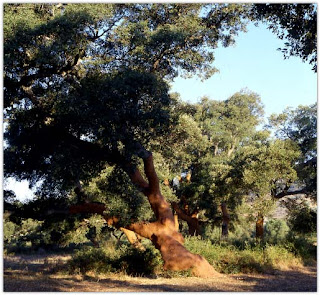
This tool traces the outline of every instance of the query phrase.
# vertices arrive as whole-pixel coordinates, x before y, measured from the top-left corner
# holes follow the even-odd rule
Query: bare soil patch
[[[63,266],[65,262],[71,256],[63,255],[20,255],[16,256],[4,256],[4,291],[9,292],[44,292],[48,291],[61,292],[172,292],[176,291],[181,292],[221,292],[225,291],[230,292],[262,292],[266,291],[273,292],[287,291],[294,292],[317,292],[317,271],[316,267],[306,267],[283,271],[276,271],[271,274],[249,274],[221,275],[207,279],[191,277],[175,278],[154,278],[132,277],[118,274],[102,275],[69,275],[62,272],[57,273],[52,270],[59,268],[63,271]]]

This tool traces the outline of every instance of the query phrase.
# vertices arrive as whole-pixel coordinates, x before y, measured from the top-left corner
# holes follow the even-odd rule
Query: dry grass
[[[48,291],[63,292],[171,292],[175,291],[192,292],[197,292],[201,291],[210,292],[226,291],[231,292],[253,291],[257,292],[266,291],[301,291],[316,291],[317,282],[316,275],[316,267],[311,267],[305,268],[301,267],[285,271],[277,271],[272,274],[252,274],[222,275],[208,279],[204,279],[191,277],[181,278],[151,278],[133,277],[122,275],[98,275],[91,272],[85,276],[79,275],[69,275],[63,272],[65,262],[70,258],[70,256],[56,255],[19,255],[21,256],[4,257],[4,291],[11,292],[44,292]],[[59,272],[55,272],[58,268]]]

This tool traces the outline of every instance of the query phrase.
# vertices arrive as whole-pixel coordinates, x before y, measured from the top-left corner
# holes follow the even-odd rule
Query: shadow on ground
[[[58,274],[52,273],[49,266],[42,260],[35,260],[29,261],[22,259],[11,260],[4,258],[4,291],[9,292],[44,292],[48,291],[59,292],[144,292],[221,292],[225,291],[232,292],[263,292],[267,291],[272,292],[317,292],[317,271],[316,267],[312,267],[291,271],[278,271],[273,274],[253,274],[227,275],[217,278],[204,279],[187,277],[188,278],[158,278],[154,279],[148,278],[119,276],[119,278],[114,276],[111,277],[77,276]]]

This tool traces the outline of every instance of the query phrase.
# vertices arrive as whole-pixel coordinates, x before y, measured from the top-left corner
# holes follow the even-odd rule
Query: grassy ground
[[[118,274],[100,275],[89,273],[85,275],[71,275],[64,272],[64,266],[66,262],[70,257],[66,255],[51,255],[45,254],[41,255],[26,255],[4,256],[4,291],[9,292],[43,292],[47,291],[64,292],[171,292],[175,291],[192,292],[198,292],[202,291],[209,292],[225,291],[232,292],[261,292],[265,291],[274,292],[284,291],[299,292],[308,291],[317,292],[317,271],[316,266],[308,267],[298,267],[284,271],[276,271],[266,274],[245,274],[223,275],[209,279],[205,279],[190,277],[173,278],[155,277],[151,278],[133,277]]]

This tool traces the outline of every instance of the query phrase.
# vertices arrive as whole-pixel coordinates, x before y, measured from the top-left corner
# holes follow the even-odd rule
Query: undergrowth
[[[68,272],[71,273],[85,274],[89,272],[92,272],[100,274],[113,273],[121,273],[136,276],[148,276],[153,275],[157,272],[161,265],[161,256],[155,248],[151,247],[146,247],[146,250],[143,252],[134,248],[124,243],[119,247],[115,247],[115,245],[111,244],[106,247],[102,248],[86,247],[80,250],[78,249],[67,264]]]
[[[227,242],[213,243],[209,240],[204,240],[197,237],[186,237],[185,242],[185,247],[193,253],[201,255],[207,259],[209,263],[213,265],[218,272],[227,274],[246,273],[255,273],[272,272],[275,270],[284,270],[297,267],[302,266],[303,262],[302,258],[292,250],[293,244],[287,245],[276,245],[247,243],[245,248],[238,247]],[[187,277],[191,275],[189,271],[175,272],[162,270],[162,259],[159,251],[154,248],[151,244],[146,244],[146,251],[142,252],[133,248],[129,244],[125,243],[117,246],[111,243],[102,248],[86,247],[76,251],[67,265],[68,272],[74,274],[84,274],[91,272],[98,274],[116,273],[137,276],[153,276],[155,275],[168,278],[175,277]]]
[[[297,266],[302,265],[302,261],[300,257],[296,256],[283,245],[270,245],[266,244],[262,245],[258,244],[247,244],[244,249],[239,248],[226,242],[217,243],[213,243],[209,240],[203,240],[196,237],[187,237],[185,241],[185,245],[188,250],[192,252],[203,256],[207,259],[209,263],[213,265],[218,272],[229,274],[240,273],[253,273],[268,272],[277,269],[285,269]]]

